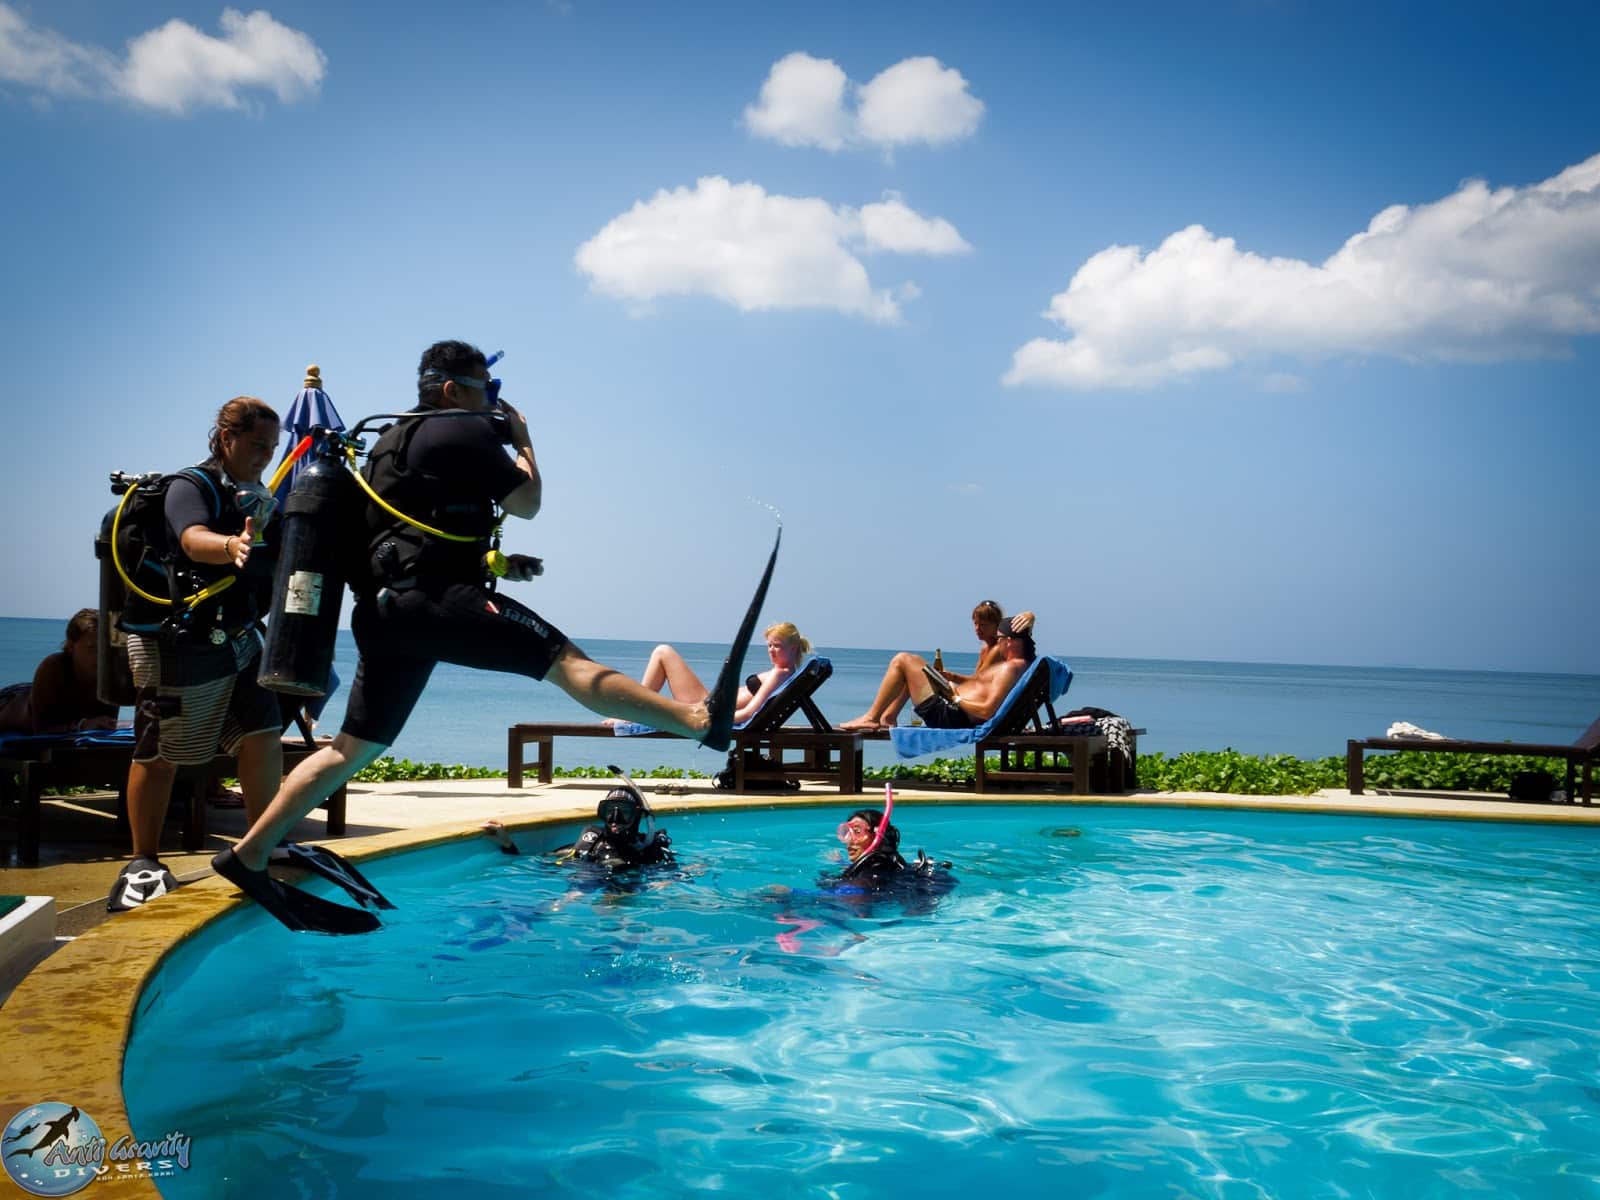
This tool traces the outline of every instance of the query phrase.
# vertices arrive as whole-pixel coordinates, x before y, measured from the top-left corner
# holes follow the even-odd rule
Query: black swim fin
[[[342,888],[361,905],[383,909],[395,909],[395,905],[376,888],[353,863],[326,847],[290,842],[285,842],[273,850],[268,865],[285,865],[310,871]]]
[[[699,742],[714,751],[725,751],[731,742],[738,695],[745,656],[768,591],[781,541],[782,528],[780,524],[768,562],[707,702],[711,723]]]
[[[230,848],[213,857],[211,864],[214,872],[236,885],[246,897],[254,901],[290,930],[334,934],[351,934],[371,932],[381,927],[379,919],[373,913],[331,902],[274,879],[265,870],[255,871],[245,866]]]

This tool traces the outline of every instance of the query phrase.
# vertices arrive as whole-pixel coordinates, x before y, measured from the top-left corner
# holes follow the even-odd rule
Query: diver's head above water
[[[901,832],[891,823],[883,828],[883,835],[877,846],[873,845],[884,817],[884,813],[874,809],[862,809],[852,813],[848,819],[839,826],[837,832],[839,839],[844,845],[850,861],[855,862],[872,849],[883,849],[892,853],[897,851]]]
[[[597,808],[597,816],[609,837],[632,839],[638,837],[639,827],[644,815],[644,808],[635,792],[627,787],[618,787],[610,790]]]

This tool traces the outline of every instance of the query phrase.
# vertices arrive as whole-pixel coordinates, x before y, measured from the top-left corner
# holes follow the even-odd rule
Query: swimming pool
[[[378,935],[341,939],[289,935],[253,910],[216,923],[173,953],[142,995],[123,1070],[133,1131],[144,1139],[179,1129],[194,1139],[195,1169],[160,1183],[167,1196],[453,1196],[726,1194],[875,1196],[917,1191],[1087,1195],[1583,1195],[1598,1186],[1600,935],[1586,918],[1600,891],[1597,830],[1124,808],[902,807],[903,847],[953,859],[960,886],[913,912],[804,894],[837,853],[838,808],[667,817],[682,869],[635,891],[576,886],[573,872],[535,857],[504,858],[485,840],[375,862],[369,873],[401,906]],[[574,826],[523,831],[524,849],[555,846]]]

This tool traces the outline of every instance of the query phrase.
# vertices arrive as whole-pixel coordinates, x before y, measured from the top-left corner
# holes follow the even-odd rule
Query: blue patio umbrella
[[[292,401],[283,423],[283,429],[289,435],[284,455],[286,459],[302,439],[316,426],[343,432],[345,426],[327,393],[323,390],[319,367],[314,364],[306,368],[302,389]],[[281,508],[300,472],[310,459],[302,455],[276,490],[275,494]]]

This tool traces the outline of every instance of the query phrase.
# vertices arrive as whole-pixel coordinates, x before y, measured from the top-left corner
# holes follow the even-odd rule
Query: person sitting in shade
[[[862,716],[841,724],[840,729],[866,731],[891,728],[901,707],[909,698],[919,719],[929,728],[972,728],[991,718],[1036,654],[1031,632],[1033,614],[1025,613],[995,626],[997,655],[981,657],[978,669],[971,675],[945,675],[955,686],[948,696],[938,691],[925,658],[905,651],[893,657],[870,708]],[[1018,627],[1025,618],[1028,626]]]
[[[37,666],[32,682],[15,684],[0,690],[0,733],[39,734],[115,729],[118,715],[118,707],[102,703],[97,696],[97,652],[98,612],[93,608],[80,609],[68,622],[62,649],[45,657]]]

